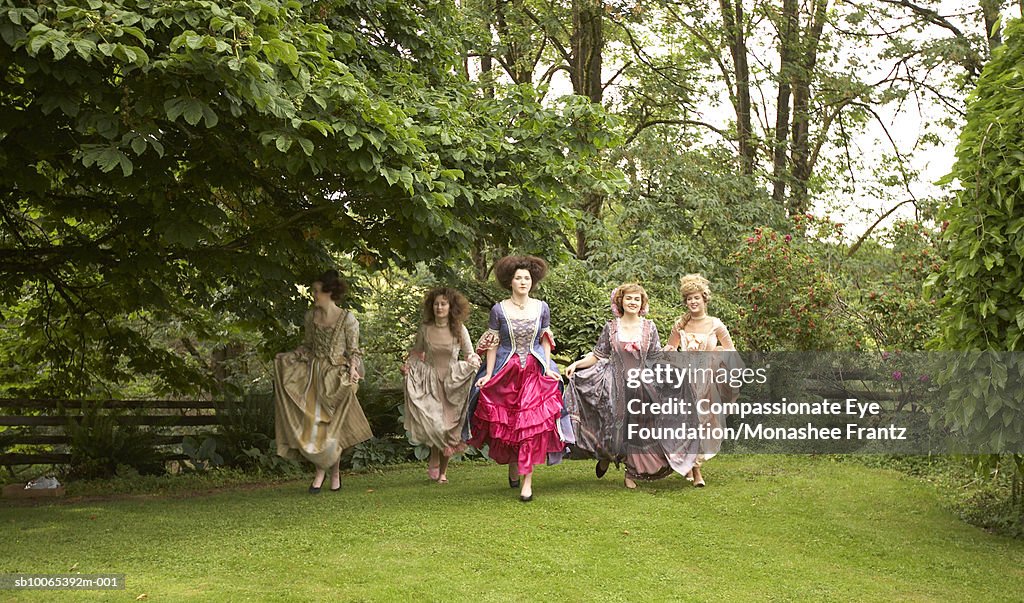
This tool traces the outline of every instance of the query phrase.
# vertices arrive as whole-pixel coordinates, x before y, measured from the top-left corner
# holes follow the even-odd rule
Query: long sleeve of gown
[[[595,356],[600,359],[605,359],[610,357],[612,351],[611,347],[610,336],[611,331],[610,326],[611,323],[606,323],[603,328],[602,332],[593,350]]]
[[[468,329],[463,324],[461,331],[461,335],[460,348],[463,359],[468,360],[471,356],[475,354]]]
[[[661,346],[659,333],[656,325],[652,321],[650,324],[651,328],[650,345],[648,349],[654,352],[660,352],[662,348]]]
[[[349,312],[344,319],[342,327],[344,333],[341,342],[336,341],[332,353],[332,362],[340,366],[347,357],[349,367],[362,379],[365,375],[365,371],[362,359],[362,354],[359,342],[359,324],[353,313]]]
[[[734,350],[734,344],[729,333],[727,328],[723,322],[717,319],[716,320],[715,333],[719,346],[724,350]]]

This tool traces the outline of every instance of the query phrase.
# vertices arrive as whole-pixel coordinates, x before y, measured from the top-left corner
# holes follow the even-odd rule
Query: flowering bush
[[[736,286],[740,323],[738,327],[749,346],[758,351],[789,350],[817,350],[834,349],[839,341],[835,324],[831,322],[831,314],[836,293],[836,286],[832,277],[815,257],[814,243],[806,236],[782,233],[770,228],[757,228],[745,240],[742,248],[731,256],[731,263],[735,266],[738,280]],[[812,220],[811,216],[799,216],[793,220],[801,226]]]

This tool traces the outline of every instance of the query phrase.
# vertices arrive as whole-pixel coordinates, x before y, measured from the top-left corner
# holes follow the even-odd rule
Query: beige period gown
[[[707,332],[688,332],[682,329],[677,329],[681,341],[678,347],[680,352],[700,352],[691,358],[691,365],[694,369],[731,370],[744,367],[742,361],[734,349],[731,337],[725,324],[718,318],[712,317],[711,326]],[[702,379],[698,378],[689,383],[694,400],[707,400],[713,404],[734,402],[738,397],[739,389],[727,383],[716,383],[711,379]],[[720,451],[722,438],[710,438],[701,441],[696,463],[698,467],[705,461],[713,457]],[[722,413],[700,412],[710,409],[698,407],[698,421],[708,429],[725,427],[726,414]]]
[[[421,324],[411,353],[405,378],[405,402],[404,425],[409,434],[410,442],[415,445],[424,445],[440,449],[445,457],[460,452],[467,446],[460,435],[466,418],[468,394],[477,370],[468,360],[474,353],[468,331],[463,325],[460,341],[456,341],[448,328],[438,328]],[[460,351],[463,359],[459,360]]]
[[[356,396],[358,385],[350,380],[350,369],[354,367],[361,378],[363,374],[357,319],[346,309],[332,327],[315,325],[311,309],[305,316],[305,336],[303,345],[295,351],[277,355],[274,364],[275,414],[277,451],[280,456],[298,460],[302,455],[323,470],[337,462],[344,450],[372,437],[371,430]]]

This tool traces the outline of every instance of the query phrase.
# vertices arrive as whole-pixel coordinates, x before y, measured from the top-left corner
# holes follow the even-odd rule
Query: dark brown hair
[[[337,270],[330,269],[324,272],[314,281],[321,283],[321,291],[330,294],[333,301],[337,302],[342,300],[348,291],[348,286],[344,279],[339,274]]]
[[[530,255],[519,256],[507,256],[499,260],[495,265],[494,270],[497,281],[505,288],[511,290],[512,286],[511,284],[517,270],[523,269],[530,272],[534,287],[546,276],[548,269],[548,265],[546,261],[538,257]]]
[[[435,319],[433,305],[437,298],[441,296],[445,297],[449,303],[449,330],[457,342],[461,336],[462,325],[469,312],[469,303],[466,297],[456,289],[447,287],[439,287],[428,291],[424,298],[422,307],[423,323],[428,324],[433,323]]]

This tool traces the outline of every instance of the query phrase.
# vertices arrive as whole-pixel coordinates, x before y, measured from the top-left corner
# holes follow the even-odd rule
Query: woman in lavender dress
[[[570,380],[565,397],[578,447],[589,452],[598,459],[596,470],[597,477],[603,477],[611,462],[626,464],[624,483],[627,488],[636,488],[636,480],[651,480],[663,478],[675,472],[686,476],[696,461],[695,442],[671,439],[628,438],[628,424],[633,423],[638,427],[676,427],[691,420],[684,410],[661,414],[639,411],[629,412],[631,399],[641,403],[658,402],[687,390],[643,383],[638,387],[631,387],[626,376],[630,369],[644,368],[659,355],[662,349],[657,328],[653,321],[644,318],[649,306],[647,292],[637,283],[626,283],[612,291],[612,312],[617,317],[606,324],[593,351],[567,368],[566,373]]]

